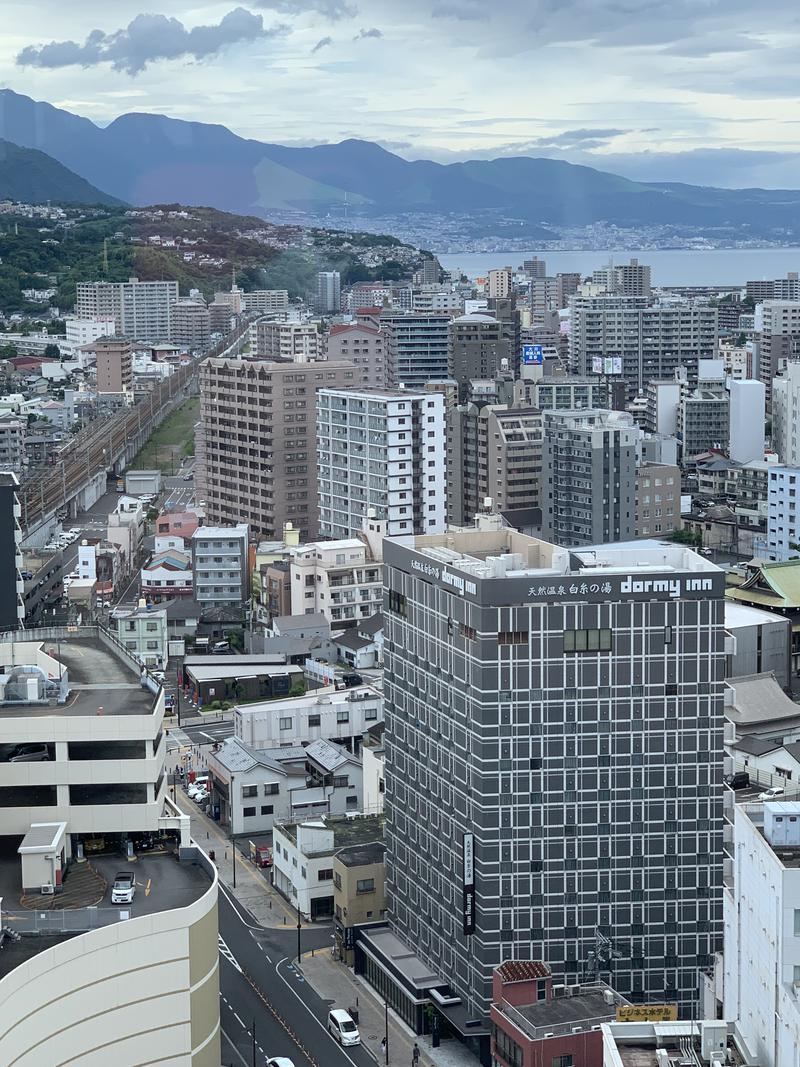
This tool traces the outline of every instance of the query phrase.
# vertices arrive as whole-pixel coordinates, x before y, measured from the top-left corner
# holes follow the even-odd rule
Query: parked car
[[[123,904],[132,903],[135,895],[135,878],[133,872],[121,872],[116,875],[112,888],[111,899],[112,904]]]
[[[270,1058],[266,1062],[266,1067],[295,1067],[295,1066],[292,1060],[286,1057],[279,1056]]]
[[[197,778],[191,783],[190,783],[187,789],[187,794],[193,799],[195,793],[203,791],[208,792],[208,776],[203,776],[205,777]]]
[[[758,800],[762,801],[771,801],[783,796],[785,790],[781,787],[772,787],[759,794]]]
[[[327,1027],[329,1031],[341,1045],[346,1046],[360,1044],[361,1040],[359,1031],[354,1021],[348,1012],[342,1009],[334,1009],[329,1012]]]
[[[726,783],[731,789],[736,790],[749,787],[750,783],[750,777],[748,772],[737,772],[727,776]]]
[[[196,804],[201,805],[209,799],[210,793],[206,790],[197,790],[191,797]]]
[[[9,762],[19,763],[20,762],[42,762],[50,760],[50,755],[46,746],[37,744],[21,744],[16,747],[11,757]]]

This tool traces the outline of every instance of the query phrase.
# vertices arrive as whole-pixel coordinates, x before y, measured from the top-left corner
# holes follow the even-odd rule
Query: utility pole
[[[301,959],[301,916],[299,904],[299,898],[298,896],[297,917],[297,962],[300,963]]]
[[[385,1064],[389,1065],[389,1043],[388,1020],[388,993],[385,997],[385,1036],[384,1040],[385,1058]]]
[[[229,806],[230,836],[231,842],[233,873],[232,883],[234,890],[236,887],[236,875],[235,840],[233,832],[233,809],[235,785],[235,776],[231,775],[230,787]]]

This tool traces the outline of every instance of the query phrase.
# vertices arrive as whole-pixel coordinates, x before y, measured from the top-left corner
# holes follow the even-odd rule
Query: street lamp
[[[301,916],[299,904],[299,898],[298,896],[297,917],[297,957],[298,965],[301,961]]]

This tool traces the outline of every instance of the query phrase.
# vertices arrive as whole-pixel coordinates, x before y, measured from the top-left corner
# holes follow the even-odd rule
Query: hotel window
[[[563,652],[581,652],[612,651],[612,631],[608,629],[583,629],[564,631]]]
[[[529,635],[528,631],[502,631],[498,633],[498,645],[518,645],[527,644],[529,639]]]

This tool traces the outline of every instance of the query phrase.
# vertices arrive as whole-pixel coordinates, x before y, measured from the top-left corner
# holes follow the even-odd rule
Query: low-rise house
[[[192,597],[194,589],[191,556],[186,552],[171,548],[154,554],[146,565],[141,569],[140,584],[142,596],[158,602],[166,598],[183,597]]]
[[[286,822],[275,824],[273,842],[273,883],[306,920],[329,919],[334,915],[334,855],[340,848],[383,840],[383,821],[381,816],[323,817],[303,822]]]
[[[800,707],[783,691],[772,672],[726,680],[725,717],[733,725],[736,737],[752,736],[769,740],[780,739],[783,743],[800,739]]]
[[[235,836],[268,832],[272,829],[275,820],[291,819],[291,804],[290,795],[293,790],[306,788],[305,751],[301,746],[275,750],[254,750],[235,738],[228,738],[217,750],[209,753],[207,762],[210,785],[209,803],[213,815]]]
[[[162,609],[157,609],[141,600],[135,608],[118,607],[113,610],[109,619],[109,626],[116,634],[121,645],[141,663],[149,667],[160,668],[168,661],[168,635],[166,611]]]
[[[185,657],[183,668],[183,684],[188,690],[192,700],[201,706],[217,701],[228,701],[232,702],[287,697],[293,689],[300,696],[304,691],[304,673],[301,667],[272,662],[269,657],[257,655],[198,655]]]
[[[230,828],[233,835],[269,833],[277,821],[297,820],[358,810],[361,793],[361,762],[336,745],[322,741],[314,743],[316,747],[299,745],[268,749],[256,749],[244,744],[237,738],[229,738],[215,751],[208,754],[208,767],[211,785],[209,802],[214,816]]]
[[[384,721],[383,696],[378,690],[366,685],[338,691],[331,687],[315,690],[309,694],[288,699],[237,705],[234,714],[234,733],[247,745],[257,748],[267,748],[294,745],[319,739],[338,742],[357,755],[365,732]],[[249,657],[235,657],[238,661]]]

